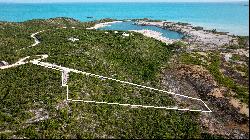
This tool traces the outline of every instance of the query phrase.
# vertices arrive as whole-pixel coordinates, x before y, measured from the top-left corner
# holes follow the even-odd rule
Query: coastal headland
[[[185,139],[198,138],[202,139],[221,138],[249,139],[249,43],[249,36],[235,36],[213,30],[205,30],[201,27],[195,27],[190,24],[146,19],[131,19],[137,26],[155,26],[159,28],[175,31],[184,35],[181,39],[169,39],[159,32],[151,30],[130,30],[126,31],[116,30],[98,30],[101,28],[129,20],[105,19],[87,22],[81,22],[71,18],[60,17],[48,19],[36,19],[23,22],[0,22],[0,100],[0,138],[18,139],[25,138],[134,138],[142,139],[147,138]],[[191,109],[204,109],[204,103],[212,112],[190,112]],[[67,81],[67,89],[61,82],[65,73]],[[70,102],[66,96],[67,91],[69,98],[84,102]],[[174,106],[182,109],[178,110],[169,110],[165,108]],[[57,68],[72,69],[68,73]],[[171,91],[171,95],[158,91]]]

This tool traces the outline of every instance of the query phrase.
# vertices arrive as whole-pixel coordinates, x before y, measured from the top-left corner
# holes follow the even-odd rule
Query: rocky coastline
[[[152,22],[150,21],[139,20],[135,22],[135,24],[143,26],[155,26],[173,31],[175,31],[183,34],[186,36],[181,40],[184,42],[188,45],[190,50],[198,50],[202,51],[219,49],[226,45],[233,45],[238,43],[237,38],[233,36],[226,33],[221,32],[217,32],[214,30],[205,30],[201,27],[195,27],[189,24],[185,23],[179,23],[163,21],[154,21]]]

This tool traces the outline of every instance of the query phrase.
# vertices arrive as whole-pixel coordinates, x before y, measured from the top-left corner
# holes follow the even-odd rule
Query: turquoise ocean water
[[[236,2],[232,3],[65,3],[43,4],[13,4],[0,3],[0,21],[12,21],[17,22],[24,21],[32,19],[40,18],[44,19],[56,17],[69,17],[77,19],[81,21],[86,21],[99,19],[106,18],[127,19],[138,18],[148,18],[164,20],[186,22],[190,23],[196,26],[202,26],[208,29],[216,29],[220,31],[230,32],[231,34],[240,35],[249,35],[249,11],[248,2]],[[87,18],[88,16],[95,17],[91,19]]]

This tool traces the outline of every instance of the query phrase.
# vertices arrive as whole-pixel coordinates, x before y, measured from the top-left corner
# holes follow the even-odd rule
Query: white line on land
[[[130,106],[132,108],[140,108],[138,107],[144,108],[148,108],[161,109],[172,110],[185,111],[198,112],[202,112],[204,113],[213,112],[211,111],[195,110],[187,109],[181,109],[177,107],[164,107],[148,106],[138,105],[126,104],[114,103],[102,102],[92,101],[76,100],[71,100],[69,101],[78,102],[90,103],[101,104],[113,105],[126,106]]]
[[[84,72],[77,70],[64,67],[48,63],[40,62],[43,58],[44,59],[48,57],[48,55],[37,55],[42,57],[39,59],[35,59],[31,61],[29,61],[33,64],[56,70],[61,71],[62,71],[62,86],[66,87],[67,89],[67,100],[69,101],[78,102],[91,103],[102,104],[117,105],[124,106],[139,107],[147,108],[164,109],[170,109],[186,111],[191,111],[208,112],[212,112],[209,108],[205,103],[205,102],[200,99],[195,98],[179,94],[176,94],[170,91],[161,90],[150,87],[145,86],[132,83],[111,78],[103,76],[90,73]],[[68,72],[81,73],[85,75],[99,78],[106,79],[134,86],[147,89],[161,92],[171,94],[173,95],[191,99],[194,100],[202,101],[202,102],[209,111],[194,110],[186,109],[171,108],[165,107],[146,106],[140,105],[123,104],[115,103],[99,102],[93,101],[75,100],[69,99],[69,91],[67,83],[67,79],[65,82],[64,80],[68,78]],[[5,66],[0,67],[0,69],[6,69],[17,66],[26,64],[29,63],[24,61],[30,57],[31,56],[28,56],[11,65]],[[34,36],[40,33],[45,31],[44,30],[32,34],[31,37],[34,39],[35,43],[28,47],[33,47],[39,44],[41,42]],[[67,72],[65,77],[64,73],[65,71]],[[24,49],[26,48],[21,48]]]
[[[67,89],[67,100],[69,100],[75,102],[93,103],[98,104],[118,105],[123,106],[129,106],[133,108],[137,108],[139,107],[146,108],[165,109],[172,110],[187,111],[206,112],[212,112],[206,104],[200,99],[187,96],[179,94],[176,94],[170,91],[167,91],[154,88],[141,85],[132,83],[131,82],[123,81],[95,74],[85,72],[69,68],[60,66],[53,64],[45,62],[40,62],[40,60],[34,60],[30,62],[36,65],[42,66],[48,68],[50,68],[61,71],[62,73],[62,86],[66,87]],[[79,100],[75,100],[69,99],[69,91],[67,83],[68,75],[69,72],[80,73],[85,75],[88,76],[99,78],[106,79],[122,83],[123,84],[131,85],[134,86],[146,89],[157,91],[170,94],[172,95],[179,96],[185,98],[189,98],[187,99],[202,101],[202,102],[209,111],[197,110],[186,109],[182,109],[175,107],[160,107],[154,106],[136,105],[127,104],[113,103],[103,102],[91,101]]]
[[[31,56],[27,56],[27,57],[21,59],[17,62],[11,65],[8,65],[0,67],[0,69],[6,69],[17,66],[22,65],[30,62],[26,62],[24,61],[30,57]]]

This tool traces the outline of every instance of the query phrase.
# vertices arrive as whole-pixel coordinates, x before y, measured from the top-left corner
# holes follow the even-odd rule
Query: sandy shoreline
[[[171,44],[177,41],[180,41],[178,40],[170,39],[162,36],[162,33],[151,30],[128,30],[130,31],[140,33],[147,37],[150,37],[163,42],[167,44]]]
[[[196,48],[204,50],[210,50],[217,49],[220,47],[231,44],[237,44],[236,38],[232,36],[225,33],[218,33],[206,30],[200,29],[197,27],[193,27],[192,25],[188,24],[183,24],[172,22],[160,21],[162,22],[153,22],[140,21],[136,22],[137,25],[146,26],[156,26],[162,28],[167,29],[181,33],[185,35],[187,37],[183,41],[190,45],[191,50],[192,49],[196,49]]]
[[[109,22],[99,23],[94,26],[94,27],[87,28],[85,29],[89,29],[89,30],[102,28],[108,26],[112,25],[111,24],[123,22],[124,21],[112,21],[114,22]]]
[[[129,32],[135,32],[140,33],[147,37],[150,37],[163,42],[167,44],[171,44],[176,41],[180,41],[178,40],[170,39],[162,36],[162,33],[156,31],[150,30],[129,30]],[[99,23],[94,26],[95,27],[85,28],[89,30],[94,30],[108,26],[111,26],[111,24],[120,23],[125,21],[112,21],[114,22],[111,22]]]
[[[180,40],[188,44],[190,50],[195,50],[197,49],[201,51],[212,50],[217,49],[226,45],[238,44],[237,43],[237,39],[234,37],[226,33],[219,33],[207,30],[203,30],[203,28],[195,27],[189,24],[184,24],[172,22],[163,21],[155,22],[149,22],[142,20],[138,20],[140,21],[134,22],[138,25],[145,26],[154,26],[165,29],[181,33],[185,36],[185,39],[176,40],[174,39],[170,39],[162,36],[162,33],[151,30],[128,30],[135,32],[143,34],[144,36],[151,37],[155,39],[163,42],[167,44],[170,44]],[[124,22],[122,21],[114,21],[112,22],[108,22],[96,24],[94,27],[86,28],[89,29],[97,29],[105,27],[115,23]]]

